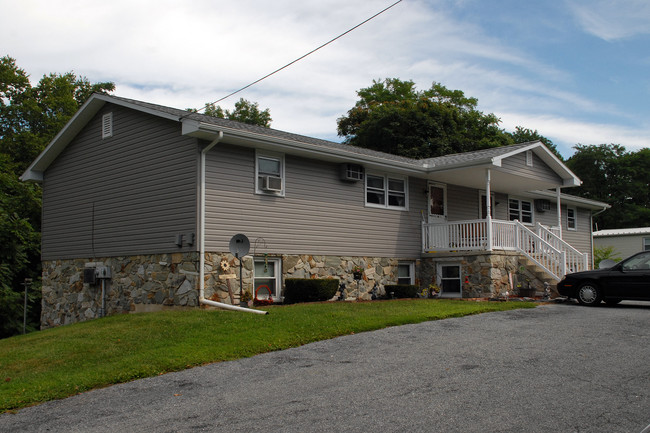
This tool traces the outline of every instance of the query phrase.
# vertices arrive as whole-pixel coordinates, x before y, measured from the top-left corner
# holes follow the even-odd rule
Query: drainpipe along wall
[[[219,131],[218,136],[201,151],[200,158],[200,190],[199,229],[200,233],[199,238],[200,251],[199,262],[199,302],[202,304],[230,310],[240,311],[258,314],[268,314],[268,312],[249,308],[246,308],[205,299],[204,293],[205,289],[205,221],[206,217],[205,204],[205,161],[207,153],[223,138],[223,132]]]

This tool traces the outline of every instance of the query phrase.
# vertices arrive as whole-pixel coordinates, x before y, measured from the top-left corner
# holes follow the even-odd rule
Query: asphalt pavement
[[[642,433],[650,423],[650,303],[623,303],[617,306],[589,308],[571,304],[542,305],[534,309],[492,313],[396,327],[329,340],[231,362],[220,363],[109,387],[0,416],[0,432],[339,432],[539,432]]]

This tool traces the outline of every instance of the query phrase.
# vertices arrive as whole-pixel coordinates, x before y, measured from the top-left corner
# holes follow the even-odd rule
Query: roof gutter
[[[239,311],[265,315],[268,311],[257,310],[209,300],[205,298],[204,294],[205,290],[205,222],[206,218],[205,203],[205,161],[207,153],[218,143],[223,139],[223,131],[218,131],[217,137],[210,142],[205,148],[201,150],[200,157],[200,199],[199,222],[199,255],[199,303],[211,306],[230,310]]]

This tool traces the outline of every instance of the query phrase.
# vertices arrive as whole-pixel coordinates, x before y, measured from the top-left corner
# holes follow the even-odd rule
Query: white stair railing
[[[566,273],[567,269],[566,262],[566,252],[559,250],[518,221],[515,221],[515,245],[516,249],[546,271],[555,279],[559,281]]]
[[[561,238],[550,229],[537,222],[537,232],[540,237],[557,249],[566,253],[567,272],[578,272],[588,270],[589,266],[588,262],[589,258],[588,254],[582,253]]]

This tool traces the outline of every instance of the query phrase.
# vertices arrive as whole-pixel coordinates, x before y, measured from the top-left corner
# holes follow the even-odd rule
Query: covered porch
[[[458,221],[442,223],[432,223],[422,222],[422,236],[423,254],[449,252],[472,251],[483,251],[488,252],[496,250],[513,251],[523,255],[532,261],[545,271],[558,282],[566,273],[582,271],[589,269],[590,258],[588,253],[582,253],[566,242],[560,236],[561,229],[546,227],[539,223],[532,229],[518,221],[505,221],[488,218],[483,220]]]
[[[563,239],[562,188],[580,185],[580,181],[541,141],[465,154],[450,155],[429,160],[428,210],[422,221],[422,253],[426,255],[467,251],[478,252],[504,251],[526,256],[553,279],[559,281],[566,273],[586,270],[589,266],[589,254],[578,250]],[[546,207],[537,212],[535,208],[538,202]],[[470,191],[479,192],[472,199]]]

